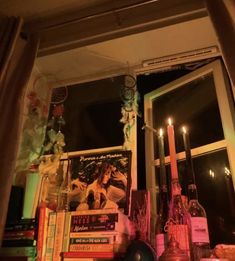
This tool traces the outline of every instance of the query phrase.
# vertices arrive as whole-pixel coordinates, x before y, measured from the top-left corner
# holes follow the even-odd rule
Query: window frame
[[[224,135],[224,139],[192,149],[192,158],[204,155],[218,150],[225,149],[227,150],[228,158],[233,179],[235,181],[235,161],[233,160],[235,157],[235,135],[235,117],[234,102],[229,81],[222,63],[219,59],[218,59],[198,69],[151,92],[147,93],[144,97],[144,114],[145,124],[150,127],[145,129],[145,147],[146,169],[146,189],[150,190],[151,200],[151,218],[154,226],[156,220],[157,208],[157,198],[158,187],[156,184],[156,167],[159,166],[159,159],[155,159],[154,155],[154,151],[157,145],[154,137],[155,133],[153,127],[153,104],[154,99],[169,92],[208,74],[212,73],[214,81],[216,94],[219,108],[220,114]],[[176,155],[178,160],[185,160],[185,152],[180,152]],[[170,163],[170,157],[166,155],[165,160],[166,165]]]

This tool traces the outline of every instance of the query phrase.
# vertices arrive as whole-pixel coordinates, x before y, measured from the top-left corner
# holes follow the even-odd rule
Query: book
[[[3,238],[2,243],[2,247],[19,247],[36,246],[36,240],[32,239],[13,239],[7,240],[9,239],[5,240]]]
[[[62,252],[61,255],[64,261],[65,258],[114,258],[116,256],[115,253],[111,252],[103,251],[104,252],[99,251],[101,252],[92,251],[94,252],[85,252],[81,251],[77,252],[70,251],[66,252]]]
[[[11,190],[8,207],[7,216],[6,222],[8,223],[12,223],[12,224],[16,223],[21,219],[22,215],[22,210],[24,194],[24,188],[19,186],[14,186],[14,184],[11,188]]]
[[[125,150],[117,150],[119,151],[114,151],[99,153],[95,153],[76,156],[71,156],[70,158],[71,174],[72,182],[83,182],[83,184],[87,184],[85,195],[81,198],[76,196],[69,201],[73,203],[73,209],[70,203],[71,210],[79,210],[87,209],[91,210],[96,209],[110,209],[115,208],[120,210],[127,214],[129,210],[130,185],[131,183],[131,151]],[[105,183],[105,186],[101,185]]]
[[[72,211],[71,214],[70,229],[70,233],[86,232],[93,231],[115,231],[130,234],[132,233],[130,222],[130,221],[127,215],[116,209],[99,209],[97,210],[76,211]]]
[[[71,229],[71,233],[82,232],[100,231],[115,231],[115,229],[118,230],[118,224],[114,223],[116,222],[110,222],[112,223],[107,223],[89,224],[85,224],[73,226]]]
[[[35,257],[19,256],[1,256],[0,254],[0,260],[7,261],[36,261],[36,258]]]
[[[54,243],[53,256],[53,261],[60,261],[60,254],[62,251],[63,244],[64,242],[63,238],[64,234],[65,216],[66,211],[59,211],[61,212],[57,212],[56,219],[55,237]]]
[[[102,251],[110,252],[114,252],[114,244],[70,244],[69,247],[69,251],[75,251],[73,252],[79,251],[88,252],[92,252],[96,251],[97,252],[104,252]]]
[[[37,223],[35,218],[31,219],[21,219],[18,221],[13,223],[9,223],[7,222],[5,227],[4,230],[5,232],[10,231],[20,231],[31,230],[35,230],[37,226]]]
[[[81,235],[80,237],[70,238],[69,244],[71,245],[74,244],[113,244],[115,240],[115,236],[113,235],[106,235],[104,236],[100,235],[94,236],[90,235],[84,236]]]
[[[118,213],[106,213],[88,214],[72,213],[71,216],[71,224],[77,225],[90,224],[97,224],[101,223],[101,224],[109,222],[118,222]]]
[[[96,261],[96,259],[92,258],[86,258],[82,257],[84,258],[63,258],[63,261]]]
[[[35,230],[21,230],[17,231],[18,230],[14,231],[5,231],[3,235],[3,240],[18,239],[34,239],[35,237]]]
[[[30,237],[35,236],[35,230],[17,230],[19,231],[15,230],[17,231],[5,231],[3,235],[5,237],[17,237],[21,236],[25,237],[29,236]]]
[[[62,252],[64,252],[68,251],[69,244],[70,230],[70,224],[71,212],[66,212],[65,214],[64,229],[63,239],[62,248]]]
[[[35,257],[36,255],[36,246],[31,246],[27,247],[4,247],[0,248],[0,256],[24,256]]]
[[[42,175],[37,172],[31,172],[26,175],[26,182],[24,195],[23,206],[23,218],[35,218],[36,212],[36,210],[38,206],[39,195],[42,179]]]
[[[39,209],[39,221],[38,230],[37,249],[37,261],[42,261],[44,258],[45,253],[46,249],[47,232],[48,227],[49,213],[50,213],[53,211],[45,206],[41,206]]]
[[[49,215],[48,223],[47,236],[46,243],[45,260],[47,261],[52,260],[54,244],[55,237],[56,221],[56,212],[50,212]]]

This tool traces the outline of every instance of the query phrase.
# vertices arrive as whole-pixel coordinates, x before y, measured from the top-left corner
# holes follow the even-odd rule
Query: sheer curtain
[[[19,140],[22,115],[23,99],[26,88],[34,63],[38,47],[38,41],[37,37],[28,35],[22,35],[23,20],[20,18],[4,18],[0,20],[0,244],[2,241],[2,237],[6,219],[9,199],[13,178]]]

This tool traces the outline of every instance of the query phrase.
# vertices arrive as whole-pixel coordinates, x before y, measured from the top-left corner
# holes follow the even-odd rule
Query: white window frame
[[[145,95],[144,100],[144,114],[145,124],[151,128],[146,128],[145,135],[145,144],[146,166],[146,188],[150,191],[151,197],[151,212],[152,222],[155,223],[157,210],[157,202],[156,198],[158,189],[156,185],[155,172],[156,166],[159,166],[159,160],[154,158],[154,149],[156,145],[154,143],[154,137],[155,133],[150,129],[153,128],[153,101],[158,97],[168,92],[176,89],[198,78],[203,77],[211,73],[213,74],[217,99],[224,133],[224,139],[216,142],[192,149],[192,157],[196,157],[222,149],[227,149],[227,152],[232,176],[235,181],[235,160],[234,162],[235,154],[235,113],[233,100],[228,78],[224,72],[224,68],[220,60],[215,60],[215,61],[204,66],[164,86]],[[185,152],[177,153],[177,160],[185,160]],[[169,156],[165,158],[166,165],[170,163]]]

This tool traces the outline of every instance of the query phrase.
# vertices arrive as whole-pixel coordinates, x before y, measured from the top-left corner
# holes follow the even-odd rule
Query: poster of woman
[[[121,210],[125,213],[128,213],[128,207],[130,195],[131,173],[131,151],[126,151],[123,150],[119,151],[115,151],[96,154],[82,155],[70,158],[71,186],[72,190],[70,194],[70,210],[84,210],[91,209],[114,208]]]

